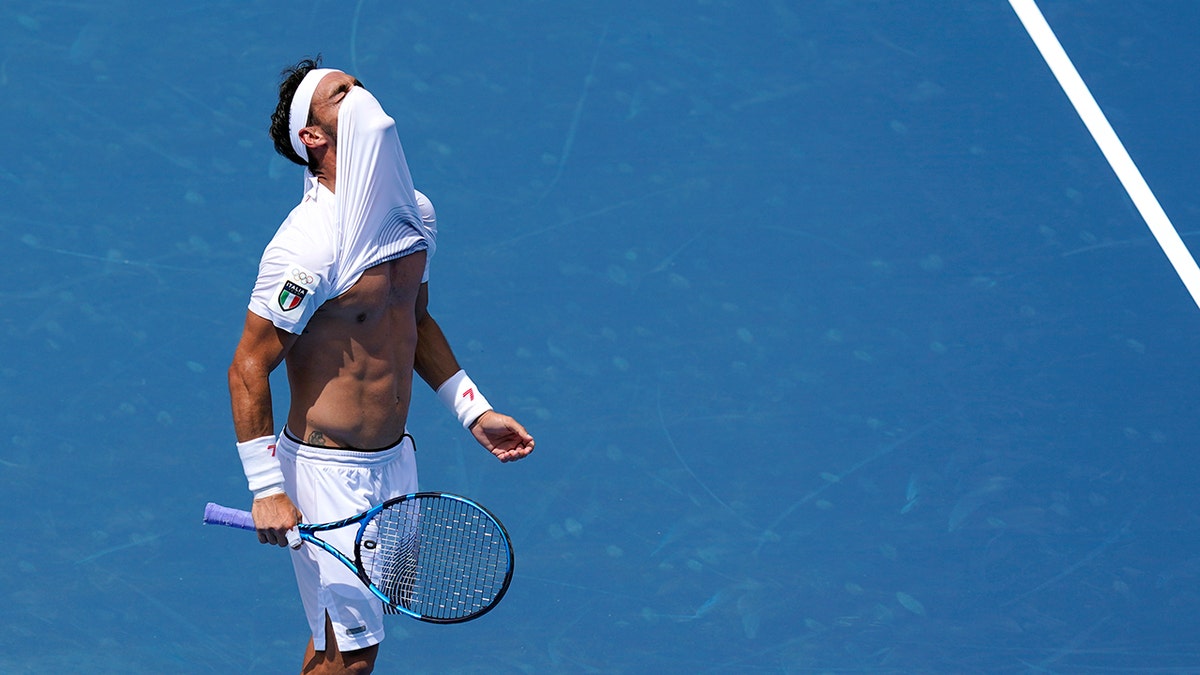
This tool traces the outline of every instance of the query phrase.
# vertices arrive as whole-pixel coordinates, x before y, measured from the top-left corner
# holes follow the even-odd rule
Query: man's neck
[[[317,157],[317,169],[313,172],[319,183],[325,187],[332,193],[336,193],[336,152],[331,150],[327,150]]]
[[[317,175],[317,179],[319,184],[327,188],[332,193],[336,193],[336,176],[331,176],[327,177],[323,175]]]

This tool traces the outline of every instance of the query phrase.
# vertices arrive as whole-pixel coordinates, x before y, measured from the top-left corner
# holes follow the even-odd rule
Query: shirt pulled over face
[[[436,217],[431,203],[414,189],[394,120],[385,113],[377,100],[362,87],[354,87],[344,96],[339,109],[336,194],[330,192],[310,173],[305,171],[305,191],[301,203],[293,209],[264,251],[248,309],[290,333],[299,334],[321,304],[346,292],[370,267],[426,249],[426,267],[422,281],[429,281],[429,264],[436,247]]]

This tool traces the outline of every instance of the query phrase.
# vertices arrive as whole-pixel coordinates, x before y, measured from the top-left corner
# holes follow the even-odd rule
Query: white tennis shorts
[[[361,451],[318,447],[301,443],[285,430],[277,441],[277,453],[284,476],[286,491],[307,523],[325,523],[353,516],[389,499],[418,491],[414,443],[407,434],[395,445],[379,451]],[[365,587],[353,571],[327,552],[314,545],[307,544],[291,553],[300,594],[312,633],[314,649],[324,651],[326,642],[326,614],[330,619],[338,648],[343,652],[365,648],[379,643],[384,637],[382,602]],[[317,534],[352,560],[357,528],[353,526]]]

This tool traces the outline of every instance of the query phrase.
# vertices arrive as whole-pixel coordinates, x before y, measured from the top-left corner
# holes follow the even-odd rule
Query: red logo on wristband
[[[474,394],[473,389],[468,389],[463,392],[462,397],[468,397],[472,402],[474,399]]]
[[[276,456],[276,444],[272,444],[268,446],[271,451],[271,456],[274,457]]]

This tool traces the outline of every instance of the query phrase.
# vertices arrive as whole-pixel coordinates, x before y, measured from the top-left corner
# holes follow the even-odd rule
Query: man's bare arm
[[[414,359],[414,371],[435,391],[461,368],[447,339],[437,323],[428,312],[428,283],[422,283],[419,289],[416,304],[417,343]]]
[[[281,363],[296,340],[297,336],[277,328],[269,321],[248,311],[243,332],[228,372],[230,394],[235,431],[238,441],[242,442],[275,434],[269,377],[272,371]],[[301,515],[286,494],[277,494],[254,500],[252,511],[260,542],[286,546],[286,532],[300,521]]]
[[[418,337],[414,362],[414,371],[435,391],[461,369],[446,338],[440,327],[428,312],[428,284],[422,284],[419,290],[416,307],[417,333]],[[502,462],[515,461],[528,455],[534,449],[534,440],[524,427],[511,417],[493,410],[481,414],[470,427],[471,433],[482,446]]]
[[[243,332],[228,372],[229,385],[235,431],[239,442],[274,434],[274,424],[269,377],[271,373],[285,358],[297,336],[277,328],[268,320],[248,311]]]

